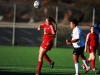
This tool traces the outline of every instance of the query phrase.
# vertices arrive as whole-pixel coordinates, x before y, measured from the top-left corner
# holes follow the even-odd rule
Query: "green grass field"
[[[0,46],[0,75],[35,75],[37,64],[38,57],[38,53],[39,47],[34,47],[18,46]],[[47,53],[50,57],[55,63],[55,65],[53,69],[51,69],[49,64],[44,60],[41,72],[43,73],[40,75],[75,75],[75,70],[73,61],[72,56],[73,49],[71,48],[52,48],[52,50]],[[83,61],[79,60],[80,62],[80,71],[81,75],[95,75],[93,74],[96,73],[91,70],[86,74],[84,72],[84,71],[81,66],[82,62]],[[100,69],[100,63],[98,61],[98,56],[97,54],[96,63],[96,68],[99,69]],[[89,54],[85,53],[86,57],[88,57],[88,55]]]

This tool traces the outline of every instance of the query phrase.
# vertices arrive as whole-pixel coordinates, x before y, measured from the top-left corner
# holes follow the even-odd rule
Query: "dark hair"
[[[54,19],[52,17],[48,17],[46,18],[50,21],[48,22],[52,22],[56,23]]]
[[[68,22],[71,22],[75,24],[76,27],[78,25],[78,23],[77,19],[72,19]]]
[[[71,22],[75,24],[76,27],[80,21],[81,22],[83,20],[84,14],[82,14],[79,18],[79,20],[76,19],[72,19],[68,21]]]
[[[95,28],[93,27],[95,26],[90,26],[90,30],[92,27]]]
[[[56,31],[57,29],[57,24],[55,20],[53,20],[55,19],[51,17],[47,17],[48,21],[51,22],[55,23],[56,25]]]

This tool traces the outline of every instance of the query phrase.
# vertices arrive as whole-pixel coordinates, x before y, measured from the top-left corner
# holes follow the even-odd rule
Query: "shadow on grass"
[[[28,73],[16,72],[10,72],[0,71],[0,75],[35,75],[35,73]],[[59,73],[61,74],[57,73],[52,74],[46,73],[47,74],[43,73],[40,75],[75,75],[73,74],[69,74],[65,73],[67,74],[63,74]]]

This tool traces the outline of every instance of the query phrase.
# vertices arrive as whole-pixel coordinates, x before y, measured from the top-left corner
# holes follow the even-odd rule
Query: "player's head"
[[[54,19],[51,17],[47,17],[46,20],[47,23],[52,23],[52,22],[56,23]]]
[[[84,14],[83,14],[79,17],[78,21],[77,19],[73,19],[69,20],[70,24],[70,26],[72,29],[78,25],[78,23],[82,21],[84,17]]]
[[[90,28],[90,32],[93,33],[95,32],[94,26],[91,26]]]
[[[54,23],[57,25],[56,20],[55,22],[54,18],[50,17],[47,17],[46,20],[46,22],[51,23],[53,22]]]
[[[47,23],[52,23],[52,19],[49,17],[47,17],[45,21]]]
[[[72,22],[76,27],[78,24],[78,23],[77,19],[71,19],[70,22]]]
[[[72,29],[78,25],[78,23],[77,19],[71,19],[70,21],[69,19],[70,25],[70,26]]]
[[[54,18],[50,17],[47,17],[45,21],[47,23],[51,23],[52,25],[52,22],[55,23],[56,27],[55,25],[56,32],[57,30],[57,24]]]

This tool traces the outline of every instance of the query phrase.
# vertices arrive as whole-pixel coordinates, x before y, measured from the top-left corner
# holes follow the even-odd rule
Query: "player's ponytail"
[[[82,14],[79,19],[78,22],[81,22],[83,20],[84,16],[84,14]]]
[[[78,23],[82,21],[84,17],[84,14],[82,14],[79,18],[79,20],[75,19],[68,20],[70,21],[68,22],[73,22],[77,27]]]
[[[57,32],[57,24],[55,20],[55,19],[56,18],[48,17],[50,22],[56,23],[54,24],[56,25],[55,28]]]

